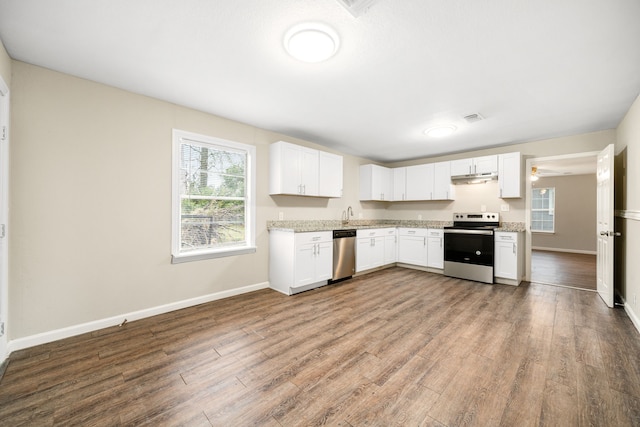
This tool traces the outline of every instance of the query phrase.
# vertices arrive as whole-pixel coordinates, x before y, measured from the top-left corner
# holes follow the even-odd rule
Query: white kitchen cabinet
[[[433,193],[433,200],[455,200],[455,187],[451,181],[451,162],[447,161],[445,162],[439,162],[434,164]]]
[[[422,200],[431,200],[433,193],[434,172],[434,168],[433,164],[424,164],[420,165],[410,166],[406,167],[406,196],[405,200],[419,201]]]
[[[386,238],[391,233],[395,234],[395,228],[386,228],[384,229],[363,229],[357,230],[356,245],[356,272],[359,272],[382,266],[396,261],[387,262]]]
[[[323,197],[338,198],[342,197],[343,189],[343,156],[321,151],[319,153],[319,196]]]
[[[490,155],[488,156],[484,156],[473,158],[455,160],[451,161],[451,176],[455,176],[471,174],[490,173],[498,173],[498,155]]]
[[[270,144],[270,194],[281,194],[315,196],[319,196],[319,178],[318,174],[319,170],[319,152],[316,150],[282,141]]]
[[[428,229],[427,240],[427,262],[426,266],[431,268],[442,269],[444,268],[444,229]]]
[[[384,265],[392,264],[397,262],[397,228],[390,228],[388,229],[384,229],[385,242],[384,245]]]
[[[427,267],[427,239],[428,229],[416,228],[398,228],[398,262],[408,264]]]
[[[393,173],[391,169],[373,164],[360,165],[359,199],[363,201],[389,201],[393,200]]]
[[[495,240],[494,265],[494,275],[496,283],[518,285],[522,279],[524,259],[524,255],[522,246],[523,236],[523,232],[496,232],[494,236]]]
[[[406,200],[406,167],[398,167],[392,169],[393,173],[393,201],[402,201]]]
[[[305,290],[325,285],[332,276],[333,254],[333,236],[331,231],[300,233],[295,233],[287,231],[271,230],[269,238],[270,255],[269,262],[269,277],[270,287],[288,295]]]
[[[343,160],[341,156],[282,141],[279,141],[270,145],[269,191],[272,196],[278,194],[322,197],[341,197],[343,186]]]
[[[498,155],[498,168],[499,196],[501,198],[520,198],[522,190],[521,179],[521,154],[517,152]]]

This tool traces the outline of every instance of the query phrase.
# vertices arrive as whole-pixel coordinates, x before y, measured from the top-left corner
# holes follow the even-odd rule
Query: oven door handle
[[[466,229],[462,230],[452,229],[447,229],[443,231],[446,234],[463,234],[484,235],[494,235],[493,231],[489,230],[470,230]]]

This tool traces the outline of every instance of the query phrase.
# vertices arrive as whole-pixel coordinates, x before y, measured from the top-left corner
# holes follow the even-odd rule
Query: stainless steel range
[[[444,275],[487,283],[494,283],[494,231],[499,225],[499,213],[482,212],[480,213],[454,213],[453,226],[444,228]]]

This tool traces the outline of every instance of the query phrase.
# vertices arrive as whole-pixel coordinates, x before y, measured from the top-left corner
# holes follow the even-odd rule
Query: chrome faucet
[[[353,211],[351,206],[348,206],[347,210],[343,211],[342,216],[342,220],[343,224],[347,224],[349,220],[349,216],[353,217]]]

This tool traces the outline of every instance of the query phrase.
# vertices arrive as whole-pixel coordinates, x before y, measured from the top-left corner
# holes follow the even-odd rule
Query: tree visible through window
[[[174,194],[174,203],[179,203],[178,218],[173,218],[179,222],[177,228],[179,244],[174,243],[174,256],[193,253],[214,252],[218,253],[243,247],[252,246],[252,235],[251,228],[247,222],[252,214],[249,203],[249,176],[248,169],[252,162],[252,150],[247,150],[246,146],[221,140],[210,141],[205,138],[181,137],[173,142],[178,145],[179,163],[177,171],[178,177],[178,194]]]
[[[554,232],[555,204],[555,188],[532,188],[531,211],[531,231],[538,232]]]

